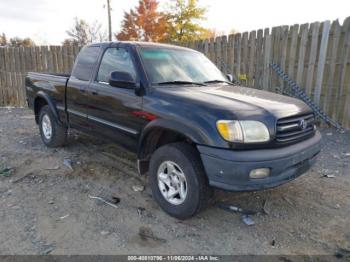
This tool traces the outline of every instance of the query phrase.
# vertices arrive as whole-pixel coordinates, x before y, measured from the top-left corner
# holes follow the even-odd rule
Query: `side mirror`
[[[229,81],[233,83],[237,82],[237,81],[233,75],[229,74],[226,75],[226,76]]]
[[[120,71],[114,71],[110,73],[109,84],[114,87],[125,88],[135,88],[136,86],[136,84],[133,78],[129,73]]]

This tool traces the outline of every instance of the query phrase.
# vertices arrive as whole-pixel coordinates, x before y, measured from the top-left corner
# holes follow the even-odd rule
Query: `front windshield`
[[[189,50],[180,49],[160,48],[144,47],[140,49],[140,55],[143,62],[146,73],[151,83],[154,85],[162,83],[181,82],[189,82],[203,83],[209,81],[221,81],[226,82],[227,80],[221,71],[207,58],[201,53]]]

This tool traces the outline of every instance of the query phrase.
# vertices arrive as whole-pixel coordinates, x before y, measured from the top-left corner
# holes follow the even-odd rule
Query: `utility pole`
[[[110,1],[112,0],[107,0],[107,4],[108,20],[108,35],[109,41],[112,41],[112,27],[111,16],[111,12]]]

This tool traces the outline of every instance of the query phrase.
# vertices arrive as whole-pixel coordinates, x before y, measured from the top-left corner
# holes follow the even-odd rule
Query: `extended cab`
[[[29,107],[33,109],[43,142],[50,147],[64,146],[69,128],[73,128],[108,139],[137,153],[139,174],[148,174],[150,185],[154,198],[165,211],[175,217],[182,219],[192,216],[204,207],[211,194],[211,186],[231,191],[245,191],[265,189],[277,186],[293,179],[306,172],[314,162],[320,150],[321,134],[316,130],[314,114],[311,109],[300,100],[260,90],[235,85],[209,60],[202,54],[193,50],[169,45],[133,42],[112,42],[87,45],[83,48],[77,58],[71,75],[58,74],[28,73],[26,80],[27,99]]]

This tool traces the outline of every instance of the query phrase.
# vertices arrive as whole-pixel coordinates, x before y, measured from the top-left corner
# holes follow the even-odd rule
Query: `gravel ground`
[[[179,221],[163,213],[152,198],[146,179],[137,175],[135,155],[117,146],[77,132],[71,134],[69,143],[65,148],[53,149],[45,147],[41,141],[32,112],[26,109],[2,108],[0,112],[0,167],[14,167],[13,172],[0,174],[0,254],[151,254],[307,254],[327,254],[341,256],[349,256],[350,249],[350,132],[342,134],[332,129],[322,129],[323,139],[323,150],[316,165],[306,174],[287,184],[271,190],[247,193],[230,193],[216,190],[214,200],[223,200],[240,207],[260,211],[252,217],[256,225],[248,226],[243,223],[240,214],[228,212],[217,208],[213,205],[195,217],[185,221]],[[120,197],[120,202],[114,208],[88,196],[99,196],[109,200]],[[134,191],[132,186],[146,186],[144,191]],[[64,165],[65,159],[71,160],[73,170]]]

